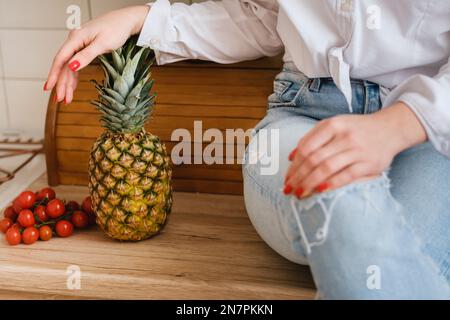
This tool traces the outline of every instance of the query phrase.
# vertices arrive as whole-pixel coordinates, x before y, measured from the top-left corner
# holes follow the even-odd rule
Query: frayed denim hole
[[[341,197],[356,193],[362,197],[364,201],[364,214],[366,214],[369,205],[373,207],[380,212],[380,210],[370,196],[369,191],[374,188],[382,188],[389,193],[390,181],[386,174],[383,173],[380,177],[371,180],[352,183],[336,190],[332,190],[319,194],[315,194],[308,198],[299,200],[293,197],[291,199],[291,207],[299,230],[301,235],[303,245],[307,255],[311,254],[313,247],[322,245],[327,239],[329,229],[333,216],[335,207]],[[319,226],[314,225],[315,230],[306,230],[302,220],[302,214],[310,212],[316,206],[320,207],[323,218],[323,224]],[[396,200],[391,197],[394,202]],[[311,238],[310,234],[314,235]]]

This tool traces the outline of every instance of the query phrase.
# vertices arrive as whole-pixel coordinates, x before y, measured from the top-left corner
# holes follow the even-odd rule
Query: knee
[[[266,183],[267,181],[260,175],[253,175],[251,171],[244,169],[244,198],[247,213],[252,224],[256,231],[266,244],[283,257],[295,263],[302,264],[307,264],[306,256],[298,234],[297,232],[293,231],[293,224],[288,222],[286,218],[286,211],[290,210],[288,201],[281,191],[271,185]]]

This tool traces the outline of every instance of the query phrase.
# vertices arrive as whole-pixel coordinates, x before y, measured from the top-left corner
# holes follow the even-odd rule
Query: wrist
[[[380,128],[390,133],[393,151],[397,154],[402,151],[418,144],[425,142],[427,139],[427,135],[424,127],[413,111],[404,103],[400,101],[371,115],[380,123]]]
[[[140,5],[138,6],[134,6],[130,8],[132,12],[130,13],[134,16],[132,17],[135,22],[133,27],[131,31],[131,35],[135,35],[140,33],[142,29],[145,22],[147,16],[149,12],[150,8],[151,5]]]

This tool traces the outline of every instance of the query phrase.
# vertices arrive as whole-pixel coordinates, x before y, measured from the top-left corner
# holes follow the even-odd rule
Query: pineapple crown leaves
[[[129,39],[124,46],[108,54],[98,56],[105,75],[105,79],[102,83],[92,80],[99,94],[99,99],[91,102],[102,114],[101,121],[104,127],[115,133],[135,133],[141,130],[150,116],[152,111],[155,95],[150,93],[153,83],[151,77],[150,68],[154,61],[153,51],[148,48],[138,48],[136,44],[137,37],[134,37]]]

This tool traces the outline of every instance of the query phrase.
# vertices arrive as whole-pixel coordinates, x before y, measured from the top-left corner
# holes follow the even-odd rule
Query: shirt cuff
[[[149,47],[154,51],[157,64],[160,65],[185,60],[186,53],[185,55],[177,46],[170,44],[175,42],[177,37],[177,33],[171,20],[171,3],[167,0],[158,0],[154,2],[146,4],[151,7],[145,21],[136,45],[143,47]]]
[[[397,100],[406,104],[415,114],[425,129],[428,139],[432,144],[436,150],[445,156],[450,159],[450,137],[446,136],[439,128],[439,124],[435,123],[440,121],[436,118],[440,116],[432,106],[420,107],[425,102],[421,95],[413,92],[409,92],[400,96]]]

